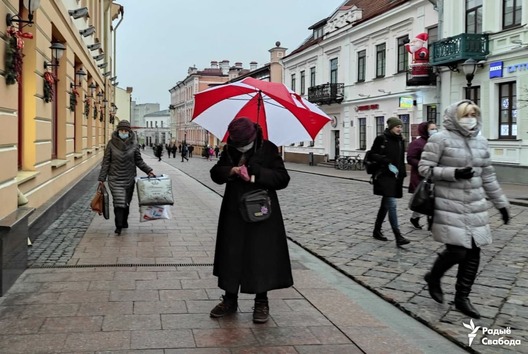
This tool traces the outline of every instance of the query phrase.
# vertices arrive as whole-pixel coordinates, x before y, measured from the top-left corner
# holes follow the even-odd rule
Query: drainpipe
[[[434,8],[438,13],[438,31],[439,39],[443,39],[443,13],[444,11],[443,0],[429,0],[430,3],[433,4]],[[440,113],[440,118],[442,113],[441,98],[441,77],[439,72],[436,79],[437,103],[438,101],[437,108],[437,117]],[[436,119],[438,126],[441,122],[441,119]]]
[[[116,64],[117,63],[116,56],[116,33],[117,29],[121,23],[123,19],[124,12],[124,8],[121,4],[119,12],[121,14],[120,18],[113,31],[113,52],[114,50],[113,57],[114,64],[113,67],[114,71],[113,75],[115,76],[117,75]]]

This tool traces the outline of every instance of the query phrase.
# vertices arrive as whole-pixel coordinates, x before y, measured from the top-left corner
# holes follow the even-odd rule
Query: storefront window
[[[510,82],[508,83],[499,84],[499,129],[499,139],[516,139],[517,135],[517,127],[516,86],[516,82]]]

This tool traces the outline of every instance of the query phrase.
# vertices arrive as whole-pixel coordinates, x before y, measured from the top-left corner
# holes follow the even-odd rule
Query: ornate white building
[[[290,160],[307,160],[302,155],[313,151],[316,163],[326,159],[333,160],[339,155],[351,156],[362,155],[369,149],[375,137],[384,130],[386,120],[392,116],[398,116],[404,123],[404,134],[407,140],[416,135],[413,127],[425,120],[436,120],[438,99],[436,92],[436,77],[430,69],[426,78],[419,82],[413,82],[408,72],[411,58],[405,47],[406,43],[420,33],[428,33],[430,39],[436,40],[438,15],[430,1],[423,0],[401,1],[378,1],[345,1],[333,14],[310,27],[314,34],[308,41],[283,59],[285,70],[285,84],[311,101],[320,104],[322,109],[333,118],[332,123],[327,125],[313,142],[304,142],[286,148],[285,159]]]

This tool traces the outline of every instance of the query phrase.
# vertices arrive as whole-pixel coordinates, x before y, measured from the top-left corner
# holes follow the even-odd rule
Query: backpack
[[[365,170],[367,174],[372,175],[376,173],[378,171],[379,167],[378,163],[376,161],[372,160],[372,154],[371,150],[367,150],[365,154],[363,162],[365,167]],[[386,146],[388,142],[385,136],[384,137],[384,146]]]

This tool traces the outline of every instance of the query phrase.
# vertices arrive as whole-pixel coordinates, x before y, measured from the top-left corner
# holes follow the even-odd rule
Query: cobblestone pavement
[[[289,164],[291,182],[287,189],[278,192],[289,238],[296,243],[391,303],[453,340],[467,344],[469,330],[462,325],[470,320],[455,309],[452,303],[456,278],[456,267],[450,270],[443,279],[443,289],[447,300],[445,304],[438,304],[429,297],[423,278],[443,245],[432,240],[429,231],[415,230],[409,223],[410,212],[406,209],[408,194],[398,202],[398,213],[402,233],[413,242],[405,249],[398,249],[393,242],[380,242],[371,237],[375,215],[381,198],[373,196],[370,184],[361,181],[296,172],[293,164]],[[512,352],[528,353],[528,279],[525,231],[528,225],[528,209],[521,206],[512,206],[510,212],[512,216],[510,224],[503,225],[497,210],[490,209],[491,225],[494,241],[492,245],[483,248],[479,272],[470,298],[482,315],[482,319],[474,320],[475,325],[492,329],[511,329],[511,335],[488,335],[490,339],[507,338],[521,341],[521,346],[486,346],[474,343],[471,348],[483,353]],[[182,164],[179,159],[163,159],[167,163],[173,165],[218,193],[223,194],[224,186],[215,185],[210,179],[209,170],[214,162],[196,157]],[[384,225],[386,235],[392,238],[387,220]]]
[[[71,258],[94,217],[96,214],[88,207],[96,189],[96,184],[94,183],[93,188],[89,188],[82,194],[78,196],[78,200],[69,208],[67,212],[58,217],[45,231],[34,240],[33,246],[28,249],[28,266],[48,267],[53,266],[65,266]]]
[[[367,183],[350,179],[325,176],[295,171],[295,164],[287,164],[292,178],[288,188],[278,192],[288,234],[291,240],[394,305],[454,341],[466,344],[469,331],[461,324],[470,320],[454,309],[451,301],[454,295],[455,269],[450,270],[442,281],[447,303],[442,305],[435,303],[429,296],[422,278],[443,246],[431,239],[429,232],[413,229],[409,222],[409,213],[406,209],[408,194],[397,204],[402,233],[413,242],[405,249],[396,248],[394,242],[379,242],[370,237],[380,198],[372,195],[371,186]],[[528,209],[520,206],[511,206],[512,219],[510,225],[503,225],[496,210],[490,209],[492,231],[494,236],[494,244],[483,249],[480,270],[471,295],[472,301],[484,317],[474,321],[475,325],[495,329],[511,328],[511,335],[488,336],[492,339],[505,338],[521,340],[522,345],[514,347],[473,344],[472,349],[484,353],[510,352],[528,353],[528,277],[525,248],[527,243],[523,237],[528,223]],[[29,252],[29,264],[34,267],[65,265],[70,258],[94,216],[87,206],[95,188],[95,183],[74,205],[38,238]],[[195,156],[188,162],[181,163],[179,158],[173,159],[163,158],[163,162],[174,166],[219,194],[223,194],[224,186],[214,184],[209,178],[209,169],[215,163]],[[384,225],[386,235],[391,237],[387,220]]]

